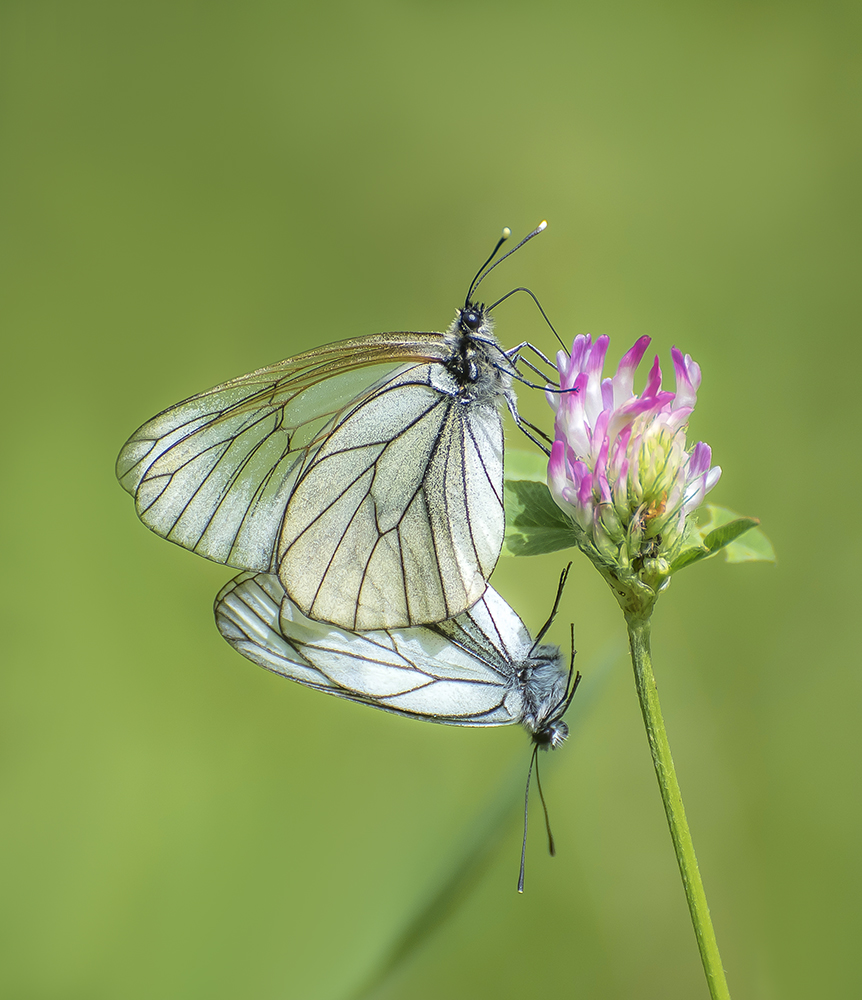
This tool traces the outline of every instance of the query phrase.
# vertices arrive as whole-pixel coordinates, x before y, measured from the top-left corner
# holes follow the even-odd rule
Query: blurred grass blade
[[[484,809],[459,838],[464,845],[448,873],[443,876],[408,920],[376,968],[357,992],[350,994],[351,1000],[371,1000],[390,980],[433,936],[467,899],[493,861],[496,848],[509,829],[514,817],[522,820],[524,790],[529,760],[526,753],[501,781]],[[614,664],[624,659],[624,651],[609,646],[606,653],[600,658],[598,667],[589,671],[589,683],[583,684],[573,704],[578,723],[590,709],[598,690],[604,685]],[[519,856],[512,854],[512,891],[514,895]],[[558,765],[562,755],[554,754],[543,764],[545,771]],[[569,717],[572,735],[563,750],[571,750],[578,727]]]
[[[514,804],[523,794],[524,767],[519,763],[516,773],[520,776],[517,782],[515,768],[503,780],[487,806],[464,835],[465,845],[449,873],[445,875],[408,920],[400,933],[362,988],[352,996],[352,1000],[365,1000],[374,996],[393,974],[407,962],[456,911],[467,898],[493,860],[494,852],[515,812]]]

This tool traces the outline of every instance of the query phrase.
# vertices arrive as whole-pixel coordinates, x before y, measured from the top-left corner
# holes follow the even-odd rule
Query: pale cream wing
[[[525,662],[530,658],[534,645],[533,639],[520,617],[489,584],[480,600],[465,613],[455,618],[437,623],[432,628],[450,641],[467,647],[479,653],[486,662],[495,664],[504,673],[508,664]]]
[[[396,628],[443,620],[460,614],[480,598],[499,555],[504,531],[502,426],[496,398],[462,403],[455,381],[447,385],[437,366],[419,366],[392,379],[387,386],[358,404],[343,417],[299,477],[287,507],[279,545],[278,572],[287,593],[307,615],[353,630]]]
[[[242,574],[225,587],[216,598],[215,613],[217,625],[224,638],[246,658],[276,673],[321,691],[406,716],[450,725],[495,726],[519,722],[522,700],[512,684],[516,666],[497,656],[486,660],[483,646],[494,646],[495,640],[474,644],[475,622],[463,631],[461,641],[453,642],[435,628],[415,628],[402,631],[375,631],[358,634],[306,618],[285,595],[278,578],[270,574]],[[494,615],[512,617],[519,623],[516,613],[493,593]],[[503,630],[511,630],[511,623],[502,623]]]
[[[137,430],[121,450],[117,463],[117,479],[134,496],[139,517],[154,532],[210,559],[245,569],[265,570],[272,569],[284,511],[301,467],[345,409],[367,394],[388,371],[397,370],[407,362],[437,359],[445,349],[440,334],[384,334],[337,343],[306,353],[233,380],[192,397],[162,412]],[[320,498],[321,505],[334,499],[331,492]]]

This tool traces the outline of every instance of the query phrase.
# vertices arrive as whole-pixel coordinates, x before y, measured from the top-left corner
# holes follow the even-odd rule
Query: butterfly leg
[[[521,431],[548,456],[550,456],[550,449],[529,431],[533,431],[550,444],[553,440],[543,431],[522,417],[518,411],[516,399],[513,392],[506,395],[507,406],[516,424]]]

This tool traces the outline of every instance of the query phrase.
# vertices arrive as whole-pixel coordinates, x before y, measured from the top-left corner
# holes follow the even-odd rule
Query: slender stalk
[[[703,966],[712,1000],[731,1000],[728,989],[701,879],[663,720],[651,663],[649,618],[629,613],[626,617],[636,685],[653,761]]]

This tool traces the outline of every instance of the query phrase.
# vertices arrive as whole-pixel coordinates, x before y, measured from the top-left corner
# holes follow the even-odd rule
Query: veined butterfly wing
[[[374,387],[368,371],[390,372],[395,365],[433,359],[440,355],[439,335],[390,335],[343,341],[316,349],[239,377],[191,397],[167,409],[140,427],[123,446],[115,466],[119,482],[135,499],[138,516],[155,533],[215,561],[245,569],[275,570],[279,533],[287,501],[304,459],[317,448],[341,412]]]
[[[477,727],[522,723],[539,746],[556,748],[569,732],[561,717],[570,702],[570,673],[563,665],[558,647],[535,644],[517,614],[489,585],[475,606],[453,620],[429,626],[355,633],[306,618],[286,595],[277,577],[270,574],[242,574],[226,586],[216,598],[215,615],[220,634],[242,655],[269,670],[315,689],[390,712],[442,724]]]
[[[490,327],[484,324],[483,339],[470,347],[477,368],[468,383],[449,363],[420,365],[397,373],[357,404],[331,431],[300,474],[287,506],[278,553],[278,574],[289,595],[307,615],[354,630],[405,626],[448,619],[472,605],[482,594],[499,555],[503,538],[503,433],[498,401],[505,399],[515,411],[506,359],[490,338]],[[309,572],[309,566],[325,566],[325,573]]]
[[[246,570],[277,573],[288,594],[309,616],[349,629],[395,628],[441,621],[460,614],[480,598],[501,550],[504,530],[502,403],[520,424],[512,384],[516,351],[504,353],[494,336],[488,309],[471,301],[474,290],[496,265],[545,228],[544,221],[509,253],[491,263],[508,234],[508,229],[477,273],[448,333],[394,333],[342,341],[253,372],[183,401],[144,424],[123,447],[117,462],[117,478],[135,498],[138,515],[153,531],[208,558]]]
[[[303,354],[220,385],[171,407],[143,425],[124,446],[117,461],[117,478],[135,498],[138,515],[154,532],[208,558],[243,569],[278,572],[288,592],[311,616],[349,628],[397,627],[446,619],[466,609],[480,597],[500,552],[503,537],[501,400],[516,412],[508,358],[495,340],[485,311],[471,306],[460,309],[448,333],[385,334],[345,341]]]

